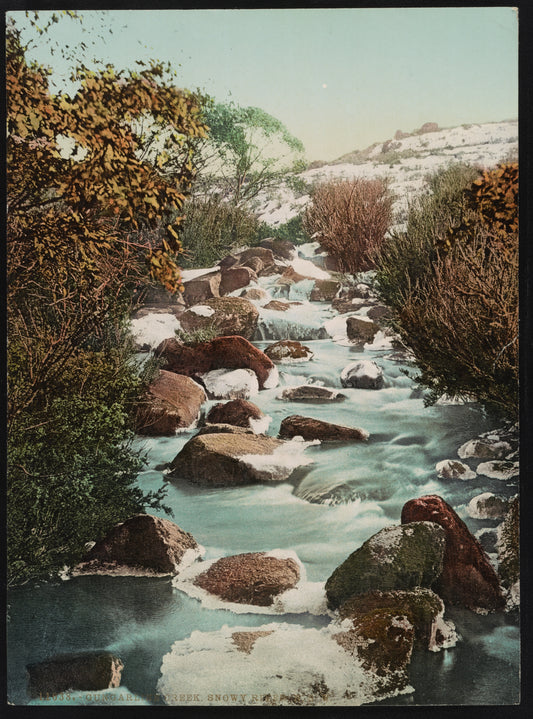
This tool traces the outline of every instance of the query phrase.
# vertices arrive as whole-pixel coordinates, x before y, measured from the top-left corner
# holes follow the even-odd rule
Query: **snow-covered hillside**
[[[299,194],[285,184],[274,192],[263,193],[258,199],[256,210],[260,220],[274,226],[284,223],[301,212],[310,199],[309,192],[314,184],[336,178],[349,179],[359,177],[371,179],[378,177],[387,177],[395,197],[395,222],[400,225],[405,219],[405,214],[409,201],[425,189],[427,175],[442,167],[453,163],[464,162],[488,168],[517,154],[518,148],[518,121],[469,125],[403,136],[375,144],[361,152],[350,153],[333,162],[306,170],[297,176],[298,182],[302,189]]]

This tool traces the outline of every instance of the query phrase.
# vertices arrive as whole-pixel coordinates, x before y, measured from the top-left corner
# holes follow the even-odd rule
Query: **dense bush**
[[[438,171],[428,178],[428,192],[415,200],[409,207],[405,231],[394,233],[383,242],[377,257],[377,281],[382,299],[393,308],[401,307],[405,293],[414,293],[419,284],[431,275],[431,267],[437,256],[438,243],[445,238],[450,227],[460,224],[464,206],[464,192],[479,175],[479,171],[470,165],[456,164]]]
[[[316,237],[322,248],[338,261],[340,271],[348,272],[353,274],[375,268],[374,259],[392,222],[392,209],[393,199],[386,182],[381,180],[367,180],[359,178],[351,180],[336,180],[318,185],[313,191],[310,204],[304,213],[303,226],[308,234]]]
[[[250,211],[243,207],[237,207],[228,203],[215,194],[207,197],[193,197],[186,203],[186,217],[181,236],[185,249],[183,253],[183,266],[188,268],[209,267],[214,265],[234,248],[244,245],[254,244],[259,223],[255,216]]]
[[[301,215],[296,215],[287,221],[276,226],[272,226],[264,222],[259,225],[256,237],[256,244],[264,239],[273,237],[278,239],[287,240],[296,245],[307,243],[312,241],[310,236],[306,231],[303,225],[303,220]]]
[[[516,173],[500,167],[471,182],[462,192],[460,188],[468,176],[468,169],[456,169],[457,175],[441,173],[432,186],[432,195],[422,199],[411,211],[406,232],[388,242],[379,257],[378,284],[382,298],[393,308],[396,328],[415,354],[422,384],[431,389],[430,401],[445,393],[458,396],[473,395],[489,409],[511,418],[516,418],[518,397],[518,233],[516,195],[512,188],[516,186]],[[490,198],[506,198],[506,217],[502,216],[501,207],[493,211]]]

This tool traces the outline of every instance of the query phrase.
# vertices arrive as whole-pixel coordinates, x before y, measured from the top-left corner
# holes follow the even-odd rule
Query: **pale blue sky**
[[[291,132],[303,141],[308,159],[330,160],[349,152],[392,137],[396,130],[410,131],[431,120],[443,127],[516,118],[518,111],[518,20],[512,7],[436,8],[351,8],[224,10],[151,10],[107,11],[104,16],[107,29],[102,40],[91,30],[92,54],[119,67],[132,67],[136,59],[158,58],[176,65],[180,85],[192,89],[200,88],[222,101],[232,99],[240,104],[258,106],[282,120]],[[72,44],[83,38],[77,24],[68,20],[53,27],[59,42]],[[97,28],[102,14],[82,11],[86,28]],[[37,47],[33,55],[44,63],[57,62],[44,47]],[[23,13],[12,13],[20,23],[26,22]]]

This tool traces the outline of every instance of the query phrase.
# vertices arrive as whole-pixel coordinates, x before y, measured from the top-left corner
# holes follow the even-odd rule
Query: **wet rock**
[[[345,483],[338,484],[333,486],[309,486],[304,482],[294,490],[294,495],[299,498],[314,504],[323,504],[331,506],[353,503],[358,497],[356,489]]]
[[[393,613],[405,616],[414,628],[414,636],[416,644],[426,650],[434,651],[451,646],[458,640],[453,623],[443,619],[445,608],[442,599],[431,590],[427,588],[418,587],[408,591],[400,590],[385,592],[376,590],[355,596],[343,603],[339,609],[339,619],[357,620],[372,612],[385,609]]]
[[[238,266],[222,270],[221,275],[221,281],[219,291],[221,295],[225,295],[236,290],[247,286],[252,282],[257,281],[257,277],[256,272],[252,268],[244,266]],[[260,260],[258,260],[259,269],[262,269]]]
[[[506,456],[507,453],[511,451],[511,445],[506,442],[487,439],[473,439],[463,444],[458,451],[458,456],[462,459],[470,458],[485,459],[500,459]]]
[[[266,238],[259,243],[260,247],[266,248],[271,250],[275,258],[279,258],[288,260],[292,259],[296,250],[295,245],[290,241],[271,237],[273,238]]]
[[[365,317],[353,316],[349,316],[346,321],[346,326],[347,336],[350,341],[361,343],[372,342],[379,328],[372,320]]]
[[[169,436],[175,434],[177,430],[191,428],[196,422],[200,414],[201,406],[207,399],[206,393],[201,386],[189,377],[164,370],[160,370],[158,377],[149,387],[146,396],[137,409],[135,424],[135,431],[139,434],[153,436]]]
[[[232,370],[224,369],[213,370],[209,372],[201,374],[200,378],[210,399],[247,399],[258,394],[259,390],[259,386],[257,376],[253,370],[245,368]]]
[[[318,403],[325,402],[337,402],[345,400],[347,397],[336,390],[316,385],[302,385],[298,386],[285,388],[277,398],[286,401],[298,401]]]
[[[257,640],[262,637],[268,636],[273,633],[273,630],[261,630],[257,631],[239,631],[233,632],[231,636],[233,642],[239,650],[247,654],[251,653],[254,645]]]
[[[214,424],[209,424],[199,429],[196,436],[208,434],[222,433],[229,434],[227,433],[244,434],[254,434],[254,431],[250,428],[246,428],[224,423],[218,423]],[[166,469],[168,466],[167,462]]]
[[[489,492],[476,496],[468,503],[467,510],[470,517],[478,519],[499,519],[504,517],[508,508],[508,500],[503,497],[499,497]]]
[[[334,635],[334,639],[346,651],[358,657],[364,669],[376,674],[381,680],[377,686],[376,697],[386,694],[402,691],[408,684],[408,669],[413,649],[415,630],[406,616],[387,608],[380,608],[355,616],[352,621],[351,629]]]
[[[226,336],[239,335],[248,339],[252,337],[258,324],[259,312],[255,306],[248,300],[240,297],[217,297],[207,300],[199,305],[194,305],[180,316],[180,323],[183,330],[190,332],[207,328],[215,330],[218,336]]]
[[[300,578],[300,571],[296,562],[290,558],[282,558],[271,556],[264,552],[256,552],[236,555],[219,559],[210,566],[208,570],[199,575],[194,581],[195,585],[225,601],[260,606],[271,606],[276,596],[296,586]]]
[[[269,421],[269,419],[261,410],[257,405],[244,399],[236,399],[223,403],[218,403],[212,407],[206,417],[206,421],[211,424],[227,424],[245,428],[254,429],[260,427],[266,431],[266,426]]]
[[[310,277],[299,273],[291,266],[284,269],[280,277],[276,282],[276,285],[291,285],[300,282],[304,280],[311,280],[314,282],[316,278]]]
[[[401,516],[402,524],[407,525],[411,522],[429,521],[439,524],[445,530],[446,542],[442,571],[433,588],[447,603],[459,605],[472,609],[491,610],[502,609],[504,602],[499,580],[488,558],[478,542],[452,508],[438,495],[427,495],[420,498],[411,500],[404,505]]]
[[[496,528],[484,528],[475,533],[475,538],[479,541],[481,546],[485,552],[489,555],[493,554],[497,554],[497,532]]]
[[[201,303],[211,298],[220,296],[219,290],[221,279],[221,273],[218,271],[214,271],[187,281],[183,283],[184,288],[183,297],[186,305],[189,306]]]
[[[34,663],[27,666],[29,681],[28,686],[30,697],[48,696],[61,694],[68,691],[99,691],[120,686],[122,672],[124,665],[119,657],[109,652],[88,652],[84,653],[66,654],[59,655],[38,663]]]
[[[383,370],[374,362],[370,360],[361,360],[347,365],[341,372],[340,380],[343,387],[349,387],[361,389],[381,389],[384,383],[383,376]]]
[[[472,471],[468,466],[463,463],[456,460],[444,460],[436,464],[436,469],[439,478],[450,479],[457,479],[468,480],[476,477],[476,472]]]
[[[149,285],[141,291],[139,299],[142,304],[142,308],[135,313],[137,317],[143,316],[147,313],[153,313],[158,311],[169,312],[176,314],[181,313],[185,307],[185,301],[180,291],[173,294],[161,285]]]
[[[286,311],[290,309],[291,303],[278,300],[272,300],[262,307],[267,310],[280,311]]]
[[[292,340],[281,340],[265,348],[265,353],[274,363],[288,364],[304,362],[311,360],[315,354],[307,347],[301,344],[300,342]]]
[[[367,303],[364,299],[360,298],[346,299],[348,298],[335,298],[331,304],[332,308],[341,314],[344,314],[350,312],[354,312],[364,307]]]
[[[367,314],[368,318],[374,321],[379,325],[383,323],[387,320],[391,319],[392,315],[392,311],[386,305],[382,305],[378,304],[373,306],[368,309]]]
[[[420,521],[407,527],[402,525],[387,527],[374,535],[337,567],[327,581],[325,587],[329,607],[333,610],[352,597],[373,590],[387,591],[401,589],[411,589],[415,587],[431,587],[441,572],[443,564],[445,533],[442,528],[430,521]]]
[[[369,433],[362,429],[349,427],[298,415],[291,415],[282,420],[278,436],[283,439],[289,439],[296,436],[300,436],[307,441],[317,439],[323,441],[365,441],[369,438]]]
[[[310,295],[310,301],[327,302],[332,302],[336,297],[342,286],[340,282],[335,280],[321,279],[316,279]]]
[[[477,474],[504,481],[512,479],[519,476],[519,462],[501,461],[496,460],[482,463],[477,466]]]
[[[144,576],[162,576],[177,573],[181,565],[200,555],[201,549],[192,535],[182,530],[171,521],[146,514],[138,514],[113,527],[104,538],[96,542],[92,548],[84,557],[81,563],[74,568],[73,575],[98,574]]]
[[[237,254],[239,264],[244,265],[251,259],[259,259],[263,265],[262,270],[273,267],[276,263],[274,255],[271,249],[259,246],[260,247],[255,247],[249,248]]]
[[[156,356],[161,357],[165,363],[164,368],[170,371],[189,376],[202,374],[215,369],[235,369],[248,368],[254,371],[257,376],[260,389],[276,387],[279,380],[278,371],[272,360],[243,337],[238,335],[215,338],[208,342],[200,343],[194,346],[185,346],[173,338],[163,341],[155,351]]]
[[[175,478],[183,478],[193,483],[205,486],[237,486],[272,480],[286,479],[292,472],[295,466],[287,465],[279,455],[279,451],[286,443],[276,438],[248,433],[223,433],[199,434],[188,441],[169,466],[170,472],[169,476]]]
[[[269,297],[268,293],[264,290],[258,287],[244,289],[239,296],[245,299],[259,301],[267,299]]]

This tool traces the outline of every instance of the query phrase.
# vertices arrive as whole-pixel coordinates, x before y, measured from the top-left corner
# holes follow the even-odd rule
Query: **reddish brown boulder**
[[[316,439],[323,441],[367,441],[369,434],[365,430],[357,428],[353,428],[331,423],[317,419],[296,415],[291,415],[282,420],[278,436],[282,439],[289,439],[296,436],[301,436],[304,440],[309,441]]]
[[[272,250],[262,247],[252,247],[238,254],[239,264],[243,265],[253,258],[258,258],[263,263],[263,269],[273,266],[275,263],[275,259]]]
[[[138,514],[113,527],[104,538],[96,542],[80,563],[73,570],[73,575],[92,574],[104,574],[141,576],[145,575],[154,576],[176,574],[187,550],[200,554],[199,547],[192,535],[182,530],[171,521],[146,514]]]
[[[249,267],[237,266],[222,270],[219,291],[220,295],[225,295],[239,289],[247,286],[253,281],[257,281],[257,276],[255,271]]]
[[[84,653],[58,655],[41,662],[27,665],[29,681],[29,694],[31,698],[56,695],[69,691],[99,691],[120,686],[123,664],[120,658],[109,652],[88,652]]]
[[[260,606],[270,606],[276,596],[293,587],[297,584],[300,578],[300,571],[298,565],[293,559],[270,556],[263,552],[256,552],[231,556],[220,559],[211,565],[207,571],[201,574],[195,579],[194,584],[225,601]]]
[[[195,278],[184,283],[183,298],[187,306],[195,305],[213,297],[218,297],[220,293],[219,291],[221,280],[221,272],[215,271]]]
[[[164,370],[160,370],[159,376],[149,387],[144,400],[137,408],[135,423],[135,429],[138,434],[153,436],[167,436],[175,434],[176,430],[188,428],[192,426],[199,416],[202,403],[207,399],[204,389],[189,377]]]
[[[367,342],[372,342],[376,333],[378,330],[378,326],[370,319],[364,317],[354,316],[347,317],[346,324],[347,336],[349,340],[360,343]]]
[[[272,361],[260,350],[243,337],[236,335],[232,336],[217,337],[208,342],[200,343],[192,347],[181,344],[174,338],[164,340],[157,348],[155,354],[165,360],[165,369],[180,374],[191,376],[208,372],[215,369],[229,369],[250,368],[257,375],[260,389],[273,387],[277,385],[278,379],[277,369]]]
[[[284,270],[279,280],[275,283],[279,285],[284,284],[291,284],[299,282],[304,280],[309,279],[315,280],[316,278],[306,276],[299,273],[291,266],[284,269]]]
[[[252,337],[258,324],[259,312],[255,306],[248,300],[241,297],[214,297],[190,308],[180,316],[180,322],[182,329],[189,332],[207,328],[214,329],[219,336],[241,335],[247,339]]]
[[[446,540],[442,572],[432,588],[448,603],[464,606],[471,609],[493,610],[502,609],[505,603],[499,581],[495,571],[477,539],[471,534],[466,525],[443,499],[436,495],[428,495],[408,501],[402,509],[401,520],[403,524],[422,521],[430,521],[438,524],[444,528],[446,535]]]
[[[207,415],[206,421],[212,424],[228,424],[248,428],[250,427],[250,419],[255,420],[261,419],[265,416],[258,406],[253,403],[243,399],[236,399],[226,402],[220,402],[213,406]]]
[[[242,264],[242,267],[246,268],[250,268],[255,273],[259,272],[264,269],[264,264],[262,260],[258,257],[251,257]]]

